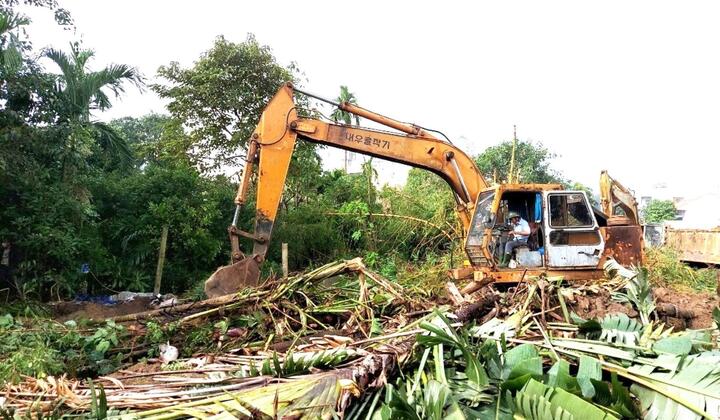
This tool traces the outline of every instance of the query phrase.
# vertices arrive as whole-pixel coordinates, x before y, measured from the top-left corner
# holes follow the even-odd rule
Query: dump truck
[[[644,239],[646,246],[654,247],[667,246],[677,251],[680,260],[690,263],[703,264],[710,266],[715,266],[720,265],[720,227],[712,229],[677,228],[663,224],[644,224]]]
[[[457,147],[440,132],[390,118],[350,103],[338,103],[298,89],[288,82],[282,86],[266,106],[249,141],[246,159],[235,200],[236,211],[228,231],[231,245],[231,264],[220,268],[206,281],[205,290],[209,297],[219,296],[257,285],[260,277],[260,267],[266,257],[291,159],[297,141],[305,141],[342,149],[427,170],[441,177],[453,192],[458,217],[463,228],[464,248],[470,266],[449,270],[455,280],[470,279],[463,291],[467,292],[492,282],[517,282],[534,275],[561,276],[569,281],[602,278],[604,262],[613,259],[623,265],[639,264],[642,257],[642,230],[637,219],[637,207],[632,196],[628,197],[623,187],[604,172],[601,178],[602,209],[593,209],[585,191],[563,189],[561,184],[531,184],[515,183],[489,186],[471,157]],[[384,126],[385,130],[343,124],[299,115],[294,98],[298,93],[330,104],[344,111]],[[509,239],[508,216],[511,211],[518,213],[531,226],[527,245],[515,249],[514,264],[504,268],[499,262],[504,245]],[[236,226],[240,210],[247,202],[249,186],[256,172],[254,231],[245,233]],[[245,254],[240,250],[240,237],[252,241],[252,250]]]

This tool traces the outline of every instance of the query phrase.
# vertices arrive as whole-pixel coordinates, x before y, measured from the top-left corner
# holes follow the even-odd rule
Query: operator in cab
[[[509,233],[508,231],[509,239],[505,246],[505,252],[503,258],[500,263],[501,266],[507,266],[511,258],[513,251],[518,247],[527,245],[528,238],[531,232],[530,227],[527,221],[521,218],[517,212],[509,211],[510,227],[512,229]]]

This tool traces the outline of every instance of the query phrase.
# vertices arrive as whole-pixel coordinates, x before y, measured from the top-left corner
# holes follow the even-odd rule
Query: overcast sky
[[[66,48],[71,39],[83,38],[84,46],[97,50],[96,67],[111,62],[133,64],[151,79],[159,66],[174,60],[189,66],[220,35],[241,43],[249,32],[271,47],[281,64],[295,61],[309,78],[306,89],[327,97],[336,97],[341,83],[350,87],[363,107],[445,132],[471,155],[512,136],[513,123],[518,126],[518,138],[539,141],[561,156],[552,165],[568,177],[595,188],[602,168],[642,195],[661,182],[691,194],[704,189],[718,189],[720,90],[720,1],[501,1],[490,2],[354,1],[301,2],[257,1],[140,1],[60,0],[76,20],[77,34],[64,32],[52,23],[51,14],[34,12],[30,35],[37,48],[49,45]],[[97,117],[104,119],[164,111],[164,104],[151,92],[130,91],[111,111]],[[380,166],[382,180],[401,180],[405,171],[394,163]],[[324,154],[329,166],[341,167],[341,154]]]

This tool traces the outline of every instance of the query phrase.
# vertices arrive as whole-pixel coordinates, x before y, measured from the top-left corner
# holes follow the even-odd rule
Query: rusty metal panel
[[[720,264],[720,229],[709,230],[681,229],[675,229],[667,228],[665,234],[665,244],[671,247],[679,252],[682,260],[687,261],[711,264]]]
[[[542,275],[550,277],[561,277],[567,282],[598,280],[604,278],[604,273],[602,269],[590,268],[548,269],[534,268],[507,269],[503,268],[494,270],[490,268],[482,268],[475,271],[474,276],[474,281],[480,281],[487,278],[497,283],[517,283],[530,278]]]
[[[629,226],[609,226],[601,228],[601,232],[604,236],[605,240],[605,249],[600,264],[602,265],[609,258],[613,258],[619,263],[624,266],[640,265],[642,263],[643,237],[642,227],[638,225],[633,225]]]
[[[531,183],[527,184],[502,184],[498,186],[499,193],[502,194],[503,192],[526,191],[534,192],[551,191],[558,191],[563,190],[563,186],[560,184],[542,184]]]

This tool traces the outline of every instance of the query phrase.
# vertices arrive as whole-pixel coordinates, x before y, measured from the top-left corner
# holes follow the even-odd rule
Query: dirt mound
[[[122,302],[114,304],[101,304],[90,302],[79,302],[75,301],[65,302],[60,302],[52,306],[55,318],[60,321],[80,319],[86,319],[101,320],[112,317],[142,312],[151,309],[149,305],[152,300],[150,297],[137,297],[132,300]]]
[[[681,327],[695,329],[708,328],[713,326],[712,310],[719,305],[720,300],[716,294],[692,292],[683,292],[668,288],[657,287],[653,291],[657,304],[670,304],[678,309],[692,312],[696,316],[683,322],[682,319],[670,317],[667,322],[677,328]]]
[[[575,295],[569,300],[568,305],[570,310],[575,312],[579,316],[584,319],[598,319],[603,317],[608,314],[619,313],[623,313],[631,317],[637,317],[638,314],[631,305],[619,303],[612,300],[609,291],[600,288],[597,293],[585,295]]]
[[[653,291],[661,320],[671,325],[677,330],[710,328],[714,325],[712,314],[713,309],[720,304],[720,299],[716,294],[693,292],[683,292],[668,288],[656,287]],[[584,319],[597,319],[613,313],[623,313],[632,318],[638,317],[637,311],[629,304],[623,304],[612,300],[609,290],[600,289],[595,293],[590,293],[582,295],[573,295],[568,301],[568,308]],[[686,313],[692,314],[692,317],[681,316]]]

